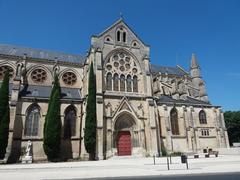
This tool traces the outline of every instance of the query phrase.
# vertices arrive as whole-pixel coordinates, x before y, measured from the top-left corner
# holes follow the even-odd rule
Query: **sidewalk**
[[[82,178],[107,177],[139,176],[154,175],[165,175],[188,174],[210,173],[229,172],[240,172],[240,156],[225,155],[225,156],[214,157],[208,158],[190,159],[188,160],[189,164],[189,170],[186,169],[186,164],[181,163],[180,157],[172,157],[172,164],[170,164],[170,171],[167,170],[167,158],[156,158],[156,165],[153,165],[153,158],[125,157],[115,157],[108,160],[100,161],[91,161],[55,163],[31,164],[0,165],[0,179],[30,179],[65,179]]]

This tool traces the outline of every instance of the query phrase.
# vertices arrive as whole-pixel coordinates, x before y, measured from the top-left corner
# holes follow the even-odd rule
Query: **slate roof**
[[[29,85],[25,85],[25,86],[21,88],[20,96],[23,97],[30,97],[45,98],[49,98],[51,93],[52,87],[50,86],[41,86]],[[68,99],[81,100],[81,94],[79,89],[75,88],[69,88],[61,87],[61,98],[64,99]]]
[[[196,99],[194,99],[189,97],[188,96],[186,100],[179,99],[179,100],[174,99],[170,96],[162,95],[158,100],[157,98],[157,102],[158,104],[165,103],[172,103],[181,104],[196,105],[206,105],[211,106],[211,104],[204,101],[203,101]]]
[[[50,86],[42,86],[28,85],[24,85],[26,86],[22,86],[20,90],[20,96],[23,97],[30,97],[45,98],[49,98],[50,96],[52,87]],[[61,87],[61,99],[65,99],[80,100],[82,99],[80,90],[76,88],[69,88]],[[9,94],[11,97],[12,87],[14,85],[10,84],[9,84]],[[1,87],[1,82],[0,85]]]
[[[42,59],[55,61],[57,60],[62,62],[66,62],[75,63],[84,64],[85,58],[85,57],[79,55],[75,55],[58,52],[49,51],[37,49],[35,49],[24,47],[12,45],[4,44],[0,44],[0,54],[4,55],[15,56],[23,57],[26,53],[26,56],[35,59]]]
[[[179,68],[177,67],[169,67],[157,65],[152,64],[151,67],[151,73],[154,74],[159,74],[159,72],[163,74],[167,73],[168,74],[178,76],[182,76],[187,75],[186,73]]]

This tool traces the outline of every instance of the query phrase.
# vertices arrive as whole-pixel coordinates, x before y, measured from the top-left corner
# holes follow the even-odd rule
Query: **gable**
[[[117,45],[124,45],[129,46],[133,48],[148,47],[134,32],[123,20],[124,19],[119,19],[119,20],[105,30],[103,32],[96,36],[98,39],[101,39],[106,43]]]
[[[123,97],[123,98],[120,103],[113,115],[114,118],[118,113],[124,112],[122,111],[127,111],[133,115],[134,117],[138,117],[136,113],[133,109],[128,100],[126,97]]]

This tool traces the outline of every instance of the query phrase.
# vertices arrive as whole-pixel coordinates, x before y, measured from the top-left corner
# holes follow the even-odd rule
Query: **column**
[[[20,109],[17,108],[20,89],[21,84],[22,80],[22,75],[24,71],[25,73],[26,67],[26,57],[25,53],[24,56],[21,61],[17,64],[16,75],[13,80],[11,96],[10,101],[10,118],[9,129],[8,146],[6,150],[5,159],[6,160],[11,163],[17,161],[20,155],[21,151],[21,147],[22,129],[22,125],[20,117],[22,115],[16,115],[21,113],[18,112]]]
[[[171,135],[172,135],[171,132],[170,121],[169,117],[168,108],[166,105],[163,106],[164,110],[164,116],[166,127],[166,147],[167,151],[173,151]]]
[[[80,156],[82,160],[89,160],[89,155],[86,150],[85,148],[84,139],[84,131],[85,127],[86,113],[86,102],[85,102],[81,105],[83,106],[82,111],[82,120],[81,124],[82,122],[81,137],[81,152]]]
[[[223,128],[222,126],[224,137],[225,143],[225,147],[228,148],[230,148],[228,135],[227,130],[225,123],[224,116],[222,110],[220,110],[221,122],[222,120]]]
[[[190,107],[190,116],[192,124],[194,139],[193,144],[194,142],[195,152],[200,151],[200,147],[199,138],[197,125],[196,121],[194,117],[194,111],[195,113],[194,108],[195,107]],[[199,119],[197,118],[196,118],[197,120]]]
[[[105,106],[107,106],[106,113],[106,132],[107,130],[106,135],[106,158],[110,157],[113,155],[112,148],[113,142],[112,138],[113,140],[112,127],[112,107],[110,103],[109,103]]]
[[[156,125],[156,119],[154,109],[154,101],[151,99],[147,99],[148,103],[149,115],[150,126],[150,130],[151,134],[150,133],[151,141],[151,147],[150,154],[151,156],[156,155],[158,154],[157,143]]]
[[[145,141],[146,143],[145,134],[145,130],[144,119],[141,119],[140,130],[140,145],[142,148],[144,155],[146,152],[146,146]]]
[[[189,116],[187,110],[187,109],[184,105],[183,107],[183,112],[184,120],[185,124],[187,141],[188,151],[193,151],[192,140],[190,127],[189,122]]]
[[[103,114],[104,116],[103,109],[103,88],[102,69],[103,71],[102,64],[102,51],[98,48],[95,53],[95,57],[96,73],[95,71],[96,79],[96,104],[97,122],[97,145],[96,149],[97,159],[101,160],[104,158],[103,153],[103,144],[104,140],[103,127]]]
[[[217,110],[214,106],[213,111],[213,113],[215,122],[216,136],[218,143],[219,148],[223,147],[222,146],[221,138],[220,129],[220,124],[218,116]]]

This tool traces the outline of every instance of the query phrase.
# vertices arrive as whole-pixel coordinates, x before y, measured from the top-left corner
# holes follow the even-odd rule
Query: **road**
[[[153,176],[140,176],[130,177],[110,178],[100,178],[84,179],[87,180],[111,180],[109,179],[114,180],[240,180],[240,173],[220,173],[216,174],[203,174],[185,175],[173,175],[165,176],[167,175]]]

